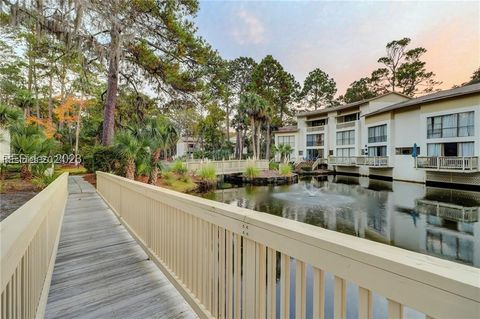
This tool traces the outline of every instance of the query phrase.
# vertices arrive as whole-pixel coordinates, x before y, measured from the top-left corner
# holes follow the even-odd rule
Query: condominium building
[[[324,159],[336,172],[372,176],[379,176],[393,179],[420,182],[444,182],[480,185],[479,159],[480,153],[480,83],[438,92],[413,99],[396,93],[390,93],[371,99],[310,112],[300,113],[297,117],[297,127],[275,135],[275,143],[281,144],[279,137],[296,141],[295,153],[291,157],[294,161]]]

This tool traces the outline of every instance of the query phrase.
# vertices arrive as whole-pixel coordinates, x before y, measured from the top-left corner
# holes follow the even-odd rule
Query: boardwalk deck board
[[[69,196],[62,227],[62,231],[45,314],[45,318],[196,318],[197,316],[170,282],[148,257],[142,249],[119,222],[103,200],[96,193],[94,188],[80,177],[72,176],[69,180]]]

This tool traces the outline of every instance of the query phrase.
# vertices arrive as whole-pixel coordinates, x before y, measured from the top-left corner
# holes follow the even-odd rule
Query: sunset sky
[[[480,2],[346,2],[274,1],[255,2],[249,1],[200,1],[200,12],[196,19],[200,35],[206,39],[224,58],[233,59],[239,56],[250,56],[258,61],[268,54],[272,54],[301,83],[310,70],[319,67],[336,80],[338,89],[337,95],[343,94],[351,82],[368,75],[381,65],[376,62],[378,58],[385,54],[385,46],[388,41],[405,37],[412,38],[411,47],[422,46],[428,50],[426,55],[427,69],[437,73],[436,79],[443,82],[440,88],[448,88],[468,80],[475,69],[480,66]]]

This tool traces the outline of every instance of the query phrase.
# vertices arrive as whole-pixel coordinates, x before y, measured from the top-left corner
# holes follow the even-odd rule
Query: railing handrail
[[[0,285],[2,297],[0,303],[3,309],[8,308],[12,317],[11,310],[16,309],[18,316],[24,318],[32,318],[39,314],[42,318],[46,300],[57,249],[61,225],[68,192],[67,187],[68,173],[64,173],[38,194],[28,201],[0,223]],[[29,294],[24,298],[17,298],[14,294],[21,294],[17,291],[21,286],[30,288]],[[18,272],[25,273],[24,277],[20,276]],[[5,301],[12,304],[6,305]],[[25,260],[27,253],[29,257]]]
[[[121,218],[131,219],[123,222],[135,224],[133,230],[139,233],[152,234],[152,229],[148,230],[143,228],[151,224],[147,220],[140,221],[136,220],[141,212],[135,211],[133,215],[129,215],[135,204],[141,202],[140,198],[128,201],[129,205],[122,211],[125,194],[133,194],[173,208],[176,213],[181,212],[190,215],[239,235],[245,240],[262,245],[315,267],[357,284],[361,287],[380,294],[388,299],[416,309],[436,318],[461,317],[469,317],[476,313],[480,304],[480,282],[473,280],[480,277],[480,269],[460,264],[347,235],[280,217],[233,206],[149,185],[101,172],[97,172],[98,191]],[[148,247],[147,238],[141,238]],[[178,261],[174,257],[173,266]]]

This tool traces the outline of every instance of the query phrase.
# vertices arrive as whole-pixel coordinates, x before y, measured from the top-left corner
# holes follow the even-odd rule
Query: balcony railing
[[[426,169],[432,170],[457,171],[477,171],[479,167],[479,157],[417,157],[416,162],[416,167]]]
[[[347,308],[351,301],[349,282],[358,286],[358,318],[371,318],[378,305],[373,301],[376,294],[387,298],[389,318],[403,318],[404,307],[410,307],[432,318],[476,318],[478,314],[480,284],[474,279],[480,277],[480,270],[467,266],[305,224],[284,218],[212,201],[129,180],[116,176],[99,172],[97,176],[98,191],[130,232],[181,293],[201,318],[289,318],[293,305],[296,318],[305,318],[309,301],[313,318],[324,318],[327,289],[331,289],[334,318],[346,318]],[[326,284],[326,273],[333,274],[333,285]]]
[[[318,132],[323,131],[325,130],[325,126],[309,126],[311,127],[307,127],[306,130],[308,132]]]
[[[355,127],[356,121],[351,121],[349,122],[337,123],[336,126],[337,131],[339,129],[350,128]]]
[[[416,202],[416,208],[418,212],[426,214],[431,214],[447,219],[455,221],[466,222],[470,223],[478,221],[478,216],[480,211],[480,207],[468,207],[447,203],[441,202],[422,199],[418,199]]]
[[[365,156],[353,157],[332,157],[332,156],[328,158],[328,163],[332,165],[356,166],[383,167],[388,167],[389,162],[387,156],[373,156],[369,157]]]

